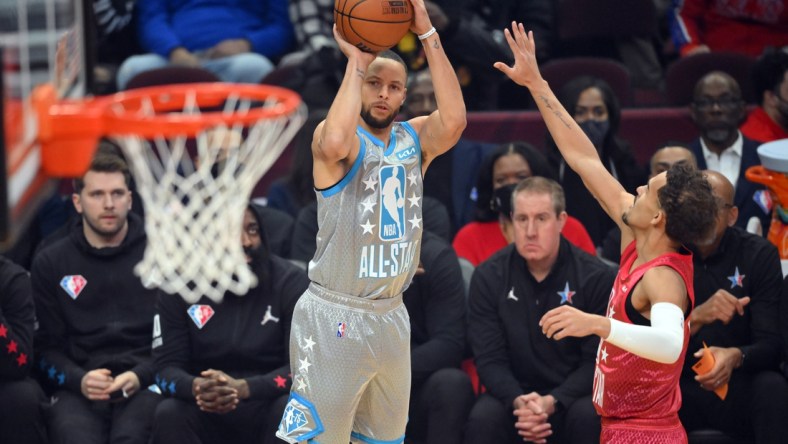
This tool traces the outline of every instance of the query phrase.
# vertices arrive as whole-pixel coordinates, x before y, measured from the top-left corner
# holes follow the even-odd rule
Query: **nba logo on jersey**
[[[406,179],[405,175],[406,171],[404,165],[390,165],[381,167],[379,173],[380,185],[380,202],[383,204],[380,212],[379,236],[381,240],[390,241],[400,239],[404,236],[405,218],[405,195]]]
[[[288,405],[285,411],[284,415],[284,419],[283,423],[285,427],[285,432],[289,434],[303,427],[307,424],[307,421],[305,413],[292,405]]]
[[[211,306],[205,305],[194,304],[188,308],[187,312],[195,324],[199,328],[197,329],[202,329],[204,326],[211,318],[214,314],[214,310]]]
[[[62,278],[60,285],[72,299],[76,300],[81,292],[85,287],[87,283],[86,279],[80,275],[70,275]]]
[[[337,332],[337,337],[340,338],[344,337],[345,336],[346,328],[346,323],[342,322],[340,322],[338,323]]]

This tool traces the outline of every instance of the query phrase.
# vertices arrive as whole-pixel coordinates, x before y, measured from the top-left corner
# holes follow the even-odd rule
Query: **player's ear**
[[[77,213],[82,214],[82,208],[80,195],[76,193],[72,193],[72,202],[77,212]]]
[[[665,212],[661,209],[659,209],[655,214],[652,219],[651,222],[652,225],[656,226],[660,224],[664,224],[666,221],[666,217]]]

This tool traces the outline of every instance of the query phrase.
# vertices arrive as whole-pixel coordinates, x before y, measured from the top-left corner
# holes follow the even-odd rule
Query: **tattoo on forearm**
[[[439,49],[440,47],[439,42],[436,38],[433,43],[434,50],[435,49]]]
[[[557,116],[560,121],[565,125],[565,127],[569,128],[571,127],[570,123],[566,121],[560,109],[554,109],[548,98],[544,97],[545,96],[540,96],[540,100],[544,103],[546,108],[553,112],[553,114]]]
[[[356,68],[356,73],[359,77],[363,78],[364,76],[364,70],[362,70],[358,68]]]

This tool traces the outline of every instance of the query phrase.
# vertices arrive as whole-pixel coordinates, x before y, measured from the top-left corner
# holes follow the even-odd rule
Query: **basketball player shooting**
[[[290,443],[313,440],[326,444],[346,444],[350,441],[403,443],[407,418],[410,387],[410,326],[402,296],[418,267],[422,226],[422,177],[430,162],[455,144],[465,126],[465,109],[459,82],[430,21],[423,0],[412,0],[414,17],[411,29],[421,40],[434,82],[438,109],[430,115],[394,123],[406,96],[407,68],[394,52],[367,53],[348,43],[334,27],[335,39],[348,60],[343,81],[324,121],[315,128],[312,146],[314,161],[313,173],[318,205],[317,250],[309,265],[310,286],[297,303],[292,322],[290,353],[293,387],[277,436]]]
[[[499,62],[494,65],[516,83],[529,89],[553,138],[569,166],[579,174],[588,188],[622,232],[622,250],[621,267],[612,290],[606,317],[585,313],[565,305],[547,312],[540,322],[543,332],[553,339],[598,335],[601,339],[596,360],[593,397],[596,410],[602,417],[602,443],[684,443],[688,440],[677,415],[680,405],[679,379],[689,338],[689,313],[693,305],[692,264],[691,255],[682,246],[708,240],[718,210],[709,184],[700,172],[690,167],[677,166],[651,179],[637,190],[637,196],[630,195],[604,167],[593,145],[572,117],[559,102],[537,69],[533,32],[526,33],[522,24],[512,23],[512,30],[505,30],[505,36],[514,55],[514,66]]]

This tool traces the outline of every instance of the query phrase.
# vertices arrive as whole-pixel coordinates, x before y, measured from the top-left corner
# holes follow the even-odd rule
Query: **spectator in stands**
[[[736,226],[755,232],[767,233],[770,221],[771,200],[767,198],[767,191],[760,185],[745,179],[745,171],[751,166],[761,164],[757,152],[759,143],[742,136],[738,128],[745,115],[745,106],[738,83],[729,75],[720,71],[713,71],[700,79],[696,84],[693,95],[693,101],[690,105],[690,115],[700,132],[700,137],[691,143],[690,147],[697,160],[699,169],[707,169],[720,172],[732,183],[735,189],[734,203],[739,209],[739,216]],[[757,218],[751,222],[752,217]]]
[[[150,352],[150,337],[153,325],[155,291],[144,288],[132,269],[142,258],[147,243],[142,220],[131,211],[130,176],[125,163],[117,156],[97,155],[85,175],[75,181],[72,201],[82,219],[71,226],[69,234],[44,248],[34,258],[31,273],[36,312],[39,325],[36,338],[39,370],[42,378],[54,392],[54,401],[47,414],[51,440],[58,443],[104,443],[108,442],[147,443],[154,409],[161,396],[146,389],[153,381],[153,368]]]
[[[201,67],[216,74],[222,81],[244,83],[257,83],[273,69],[276,59],[288,51],[293,41],[293,32],[287,11],[287,0],[270,0],[260,1],[244,0],[229,3],[192,0],[138,0],[137,6],[138,24],[138,34],[142,48],[150,53],[129,58],[120,67],[117,78],[118,89],[123,90],[130,79],[142,72],[170,65]]]
[[[558,51],[557,20],[557,2],[549,0],[469,0],[468,8],[478,12],[479,16],[490,28],[496,30],[492,36],[502,45],[507,45],[502,30],[511,24],[512,20],[524,23],[527,29],[531,29],[544,46],[538,49],[537,56],[541,63],[557,56]],[[498,84],[497,109],[514,110],[527,108],[532,101],[529,94],[523,92],[509,81],[504,80]],[[512,60],[509,50],[505,48],[505,60]]]
[[[195,304],[189,304],[179,297],[160,292],[157,301],[157,313],[154,324],[153,352],[157,368],[156,383],[166,398],[156,408],[152,443],[276,443],[275,434],[285,408],[291,383],[288,353],[292,313],[298,299],[309,284],[305,271],[288,261],[270,253],[260,216],[251,205],[245,212],[241,240],[250,267],[260,282],[245,295],[226,294],[220,304],[204,297]]]
[[[756,62],[753,73],[753,80],[756,96],[760,101],[760,106],[751,111],[746,120],[740,129],[744,136],[762,143],[782,139],[788,138],[788,45],[781,48],[770,47],[766,49]]]
[[[707,176],[719,206],[714,240],[709,244],[699,246],[693,251],[695,306],[690,314],[691,334],[688,352],[700,359],[706,344],[714,358],[714,365],[708,373],[696,376],[691,367],[698,359],[686,359],[681,381],[682,401],[681,420],[688,432],[696,429],[715,428],[741,441],[754,437],[756,443],[784,443],[788,434],[788,383],[779,372],[781,345],[779,326],[779,311],[782,276],[777,248],[766,240],[734,226],[738,210],[734,203],[734,188],[724,175],[715,171],[706,171]],[[727,395],[723,399],[714,391],[727,385]]]
[[[700,53],[727,51],[742,53],[756,57],[761,54],[765,47],[772,45],[783,46],[788,44],[788,8],[783,0],[674,0],[673,17],[671,27],[674,43],[679,50],[682,57]]]
[[[405,436],[416,438],[417,443],[433,444],[462,442],[462,430],[473,402],[474,395],[470,379],[459,367],[465,348],[465,309],[463,281],[457,257],[446,240],[430,231],[432,224],[430,198],[426,197],[422,202],[425,206],[423,214],[425,228],[423,233],[419,268],[411,284],[403,294],[403,300],[410,314],[411,330],[411,356],[412,380],[410,402],[410,417]],[[318,232],[316,203],[304,208],[299,216],[294,234],[293,257],[298,260],[309,261],[314,255],[316,248],[315,238]],[[435,205],[440,206],[439,202],[433,200]]]
[[[452,0],[426,0],[425,4],[431,21],[441,35],[449,58],[452,62],[461,84],[464,99],[469,110],[497,110],[498,88],[503,79],[500,74],[488,68],[498,59],[511,60],[511,56],[497,22],[501,17],[482,14],[485,0],[456,1]],[[426,65],[426,58],[414,34],[407,34],[395,48],[404,58],[413,72],[423,70]],[[517,4],[529,4],[537,2],[528,1]]]
[[[117,0],[92,0],[86,3],[90,5],[88,20],[92,20],[92,29],[95,29],[95,41],[94,46],[88,46],[89,50],[95,48],[95,54],[85,54],[91,60],[95,60],[96,64],[93,68],[94,89],[88,92],[97,95],[113,93],[116,89],[115,75],[118,68],[125,59],[140,52],[139,44],[136,32],[137,26],[134,13],[134,7],[136,0],[125,1]]]
[[[314,131],[318,124],[325,119],[326,110],[311,111],[306,123],[299,130],[295,138],[292,149],[293,156],[290,161],[290,166],[286,175],[274,181],[270,186],[267,193],[267,206],[283,211],[295,218],[304,206],[316,201],[314,182],[312,172],[313,162],[311,144]]]
[[[603,80],[589,76],[581,76],[567,83],[559,92],[558,99],[588,136],[598,151],[603,164],[628,192],[634,193],[636,187],[645,182],[645,172],[637,163],[627,143],[617,137],[621,116],[621,112],[618,100],[609,85]],[[561,156],[551,136],[547,135],[546,145],[549,162],[558,173],[558,180],[566,191],[568,213],[575,217],[584,225],[595,244],[600,246],[605,236],[615,225],[583,184],[579,176],[569,167]]]
[[[493,149],[496,145],[461,138],[452,149],[434,159],[424,179],[424,194],[436,199],[442,203],[450,214],[452,226],[451,233],[452,238],[459,229],[472,220],[477,197],[476,183],[480,164],[488,151]],[[407,119],[428,115],[438,108],[431,76],[428,70],[416,72],[410,79],[403,111]]]
[[[652,156],[649,163],[650,169],[649,179],[661,173],[666,171],[676,164],[690,164],[697,169],[697,162],[695,157],[688,147],[677,142],[668,142],[666,145],[658,149]],[[602,245],[601,256],[615,264],[619,264],[621,257],[621,230],[616,226],[609,231]]]
[[[549,436],[552,443],[599,443],[601,425],[591,400],[595,358],[599,341],[597,337],[571,338],[555,341],[542,334],[539,322],[544,313],[563,304],[569,304],[583,311],[600,315],[604,313],[615,276],[615,270],[569,243],[559,234],[567,216],[564,210],[564,192],[554,180],[534,176],[519,183],[512,196],[515,242],[497,253],[476,268],[471,281],[469,296],[468,336],[481,382],[488,390],[475,402],[466,429],[466,444],[513,443],[525,441],[543,442]]]
[[[0,401],[0,434],[3,443],[45,444],[47,439],[42,410],[45,400],[44,394],[38,384],[29,376],[33,361],[33,334],[35,313],[29,274],[21,267],[0,256]]]
[[[477,185],[476,220],[464,226],[454,238],[453,246],[459,257],[463,257],[476,266],[504,247],[514,241],[514,227],[511,217],[511,192],[521,180],[534,176],[553,178],[554,174],[543,155],[532,146],[524,142],[514,142],[501,145],[487,155],[480,166]],[[568,215],[561,232],[570,242],[591,254],[596,254],[594,245],[582,224]]]

